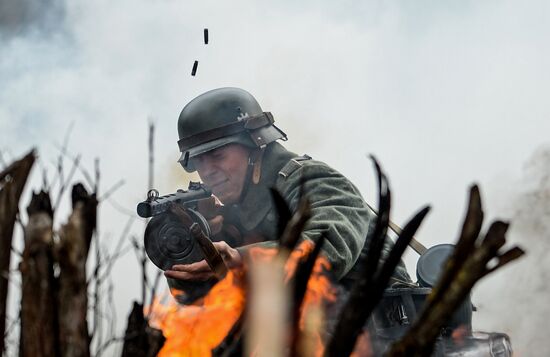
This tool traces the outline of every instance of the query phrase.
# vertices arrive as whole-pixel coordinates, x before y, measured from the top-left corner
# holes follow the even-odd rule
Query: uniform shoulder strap
[[[303,161],[311,160],[312,158],[308,155],[304,155],[293,158],[288,161],[278,173],[278,174],[284,178],[286,178],[291,175],[294,171],[303,166]]]

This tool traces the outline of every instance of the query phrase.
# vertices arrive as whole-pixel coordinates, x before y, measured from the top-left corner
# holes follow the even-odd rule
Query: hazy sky
[[[249,89],[290,138],[287,147],[299,153],[306,153],[337,168],[353,180],[372,204],[375,196],[372,170],[366,154],[375,153],[388,173],[393,189],[393,219],[400,224],[424,203],[431,203],[433,210],[416,238],[428,245],[455,240],[462,217],[469,184],[480,182],[487,215],[529,222],[516,208],[532,190],[546,190],[544,173],[548,166],[536,164],[550,146],[550,70],[550,5],[545,1],[323,1],[257,1],[248,0],[220,1],[102,0],[93,2],[50,0],[50,6],[35,6],[32,1],[0,2],[0,149],[5,162],[37,146],[41,159],[33,175],[34,188],[41,185],[43,167],[52,179],[64,134],[74,122],[67,150],[74,155],[81,154],[84,167],[93,172],[93,159],[100,157],[102,192],[122,178],[127,182],[112,198],[131,213],[147,189],[147,120],[155,122],[155,185],[162,194],[186,186],[185,178],[176,161],[178,157],[176,121],[184,104],[203,91],[227,85]],[[526,313],[525,321],[541,313],[528,305],[525,310],[506,312],[509,280],[521,273],[530,274],[536,266],[548,276],[550,269],[529,257],[480,285],[478,323],[483,328],[509,332],[521,356],[532,343],[549,343],[535,325],[530,333],[520,333],[514,325]],[[131,299],[139,297],[139,279],[135,257],[131,253],[119,261],[113,274],[119,319],[125,319]],[[117,238],[128,218],[106,201],[101,205],[100,230],[104,242]],[[525,229],[512,229],[513,240],[530,246],[548,240],[549,229],[542,227],[537,236],[524,237]],[[534,279],[514,294],[536,291],[543,280]],[[58,222],[65,220],[69,197],[57,217]],[[203,28],[209,28],[210,44],[203,45]],[[139,236],[144,223],[136,219],[133,230]],[[196,77],[190,75],[193,61],[200,61]],[[543,199],[536,213],[547,216]],[[525,169],[529,159],[536,168],[536,174]],[[414,267],[414,252],[406,260]],[[500,310],[490,310],[498,299]],[[533,184],[531,178],[537,175],[541,181]]]

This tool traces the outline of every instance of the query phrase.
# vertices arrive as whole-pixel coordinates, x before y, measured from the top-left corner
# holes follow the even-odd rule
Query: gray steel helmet
[[[271,112],[263,112],[260,106],[253,96],[243,89],[227,87],[212,90],[200,95],[188,103],[183,109],[178,119],[179,149],[182,154],[179,161],[187,172],[195,171],[190,159],[198,155],[231,143],[239,143],[253,148],[257,147],[261,148],[278,139],[286,140],[286,134],[274,125],[274,120]]]

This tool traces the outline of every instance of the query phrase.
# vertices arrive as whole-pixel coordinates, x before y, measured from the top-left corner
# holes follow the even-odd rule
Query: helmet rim
[[[182,153],[178,161],[182,166],[186,172],[190,173],[196,171],[196,169],[193,165],[190,159],[197,156],[205,153],[219,148],[232,143],[236,143],[241,144],[248,147],[255,147],[252,141],[245,136],[240,133],[229,136],[219,138],[211,141],[200,144],[190,148]]]

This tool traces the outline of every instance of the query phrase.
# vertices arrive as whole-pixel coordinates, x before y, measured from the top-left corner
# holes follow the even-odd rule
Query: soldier
[[[337,279],[348,277],[363,248],[369,227],[374,221],[374,215],[355,186],[344,176],[324,163],[286,150],[277,140],[286,140],[286,134],[275,126],[272,113],[264,112],[251,94],[239,88],[222,88],[209,91],[195,98],[184,107],[178,119],[179,147],[181,154],[180,163],[187,172],[197,171],[202,181],[208,186],[219,201],[214,210],[204,210],[215,236],[214,243],[230,268],[242,264],[241,250],[251,244],[274,245],[276,237],[277,214],[268,188],[274,187],[280,193],[293,213],[297,208],[301,183],[304,182],[304,191],[311,203],[312,215],[303,232],[303,239],[316,240],[322,233],[327,237],[323,250]],[[178,289],[178,281],[203,281],[212,278],[213,274],[205,260],[187,265],[175,265],[165,273],[170,286]],[[402,262],[395,273],[396,280],[411,281]]]

